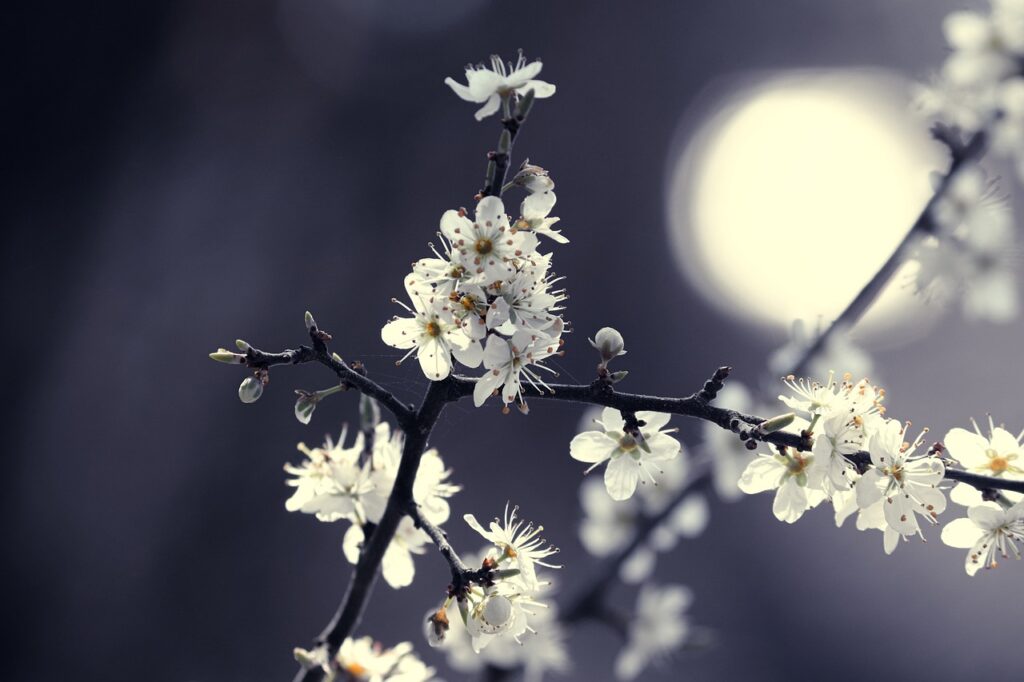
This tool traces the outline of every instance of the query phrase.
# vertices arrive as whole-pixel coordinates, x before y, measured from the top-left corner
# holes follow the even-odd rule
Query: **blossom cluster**
[[[918,102],[926,113],[942,117],[946,122],[967,131],[990,130],[993,151],[1015,157],[1018,169],[1024,178],[1024,67],[1024,3],[1019,0],[992,0],[989,14],[972,11],[956,11],[947,16],[942,27],[951,51],[934,83],[919,90]]]
[[[295,659],[308,669],[317,668],[323,669],[325,682],[425,682],[435,679],[435,670],[427,666],[415,655],[411,643],[403,642],[391,648],[385,648],[370,637],[363,637],[358,639],[346,638],[335,655],[333,663],[329,660],[326,647],[320,647],[311,651],[300,648],[294,650]]]
[[[351,446],[345,447],[346,433],[344,429],[337,443],[328,438],[322,447],[310,448],[301,442],[298,448],[306,457],[299,465],[285,464],[285,471],[293,477],[286,483],[296,489],[285,505],[287,510],[313,514],[321,521],[332,522],[343,520],[350,522],[343,541],[343,553],[350,563],[357,563],[365,536],[364,525],[380,521],[395,481],[401,457],[404,435],[396,430],[393,434],[387,422],[380,422],[374,429],[371,444],[362,432],[357,434]],[[447,500],[462,488],[449,482],[450,473],[436,449],[429,449],[423,453],[412,493],[423,517],[435,525],[443,524],[449,518],[450,508]],[[401,521],[383,557],[382,572],[385,580],[393,589],[411,585],[415,571],[413,555],[423,554],[431,539],[406,515]]]
[[[885,418],[884,391],[866,380],[852,382],[849,375],[837,383],[832,375],[825,383],[787,377],[784,381],[791,392],[778,398],[802,417],[795,427],[814,443],[808,452],[779,446],[777,453],[759,455],[745,468],[738,485],[746,494],[774,491],[774,516],[792,524],[808,510],[827,500],[832,501],[837,527],[856,512],[858,530],[876,529],[882,532],[885,553],[893,552],[901,539],[922,535],[922,524],[934,525],[947,505],[945,490],[941,486],[948,466],[1007,480],[1024,480],[1024,469],[1018,464],[1024,432],[1015,436],[990,420],[987,436],[976,424],[973,432],[958,427],[948,431],[943,442],[922,451],[926,429],[911,441],[907,436],[909,424]],[[942,541],[951,546],[969,549],[965,566],[968,574],[997,565],[997,557],[1021,556],[1017,543],[1024,540],[1024,495],[1004,490],[996,498],[986,497],[970,484],[959,483],[950,490],[951,501],[968,508],[967,517],[950,522],[942,531]]]
[[[784,382],[791,392],[778,398],[798,415],[797,429],[813,437],[813,447],[807,452],[781,447],[774,454],[761,454],[748,465],[740,479],[739,488],[749,494],[767,491],[775,491],[773,511],[778,519],[790,523],[797,521],[806,510],[831,499],[838,524],[854,512],[858,513],[858,529],[874,528],[883,532],[885,552],[893,552],[899,539],[921,534],[921,521],[932,525],[946,506],[945,496],[938,486],[945,472],[942,459],[921,450],[925,431],[912,442],[906,442],[907,424],[885,418],[884,390],[865,380],[853,382],[849,374],[840,382],[831,375],[825,383],[787,377]],[[870,459],[856,466],[852,457],[866,449]]]
[[[1016,275],[1016,235],[1009,204],[1000,198],[994,181],[990,180],[983,169],[975,164],[968,164],[957,171],[934,203],[930,214],[935,228],[916,243],[913,257],[920,265],[914,276],[916,288],[928,297],[946,300],[959,296],[964,314],[968,319],[1007,322],[1016,318],[1019,308]]]
[[[562,244],[568,241],[553,227],[559,219],[550,215],[556,201],[554,182],[546,170],[526,162],[510,183],[526,192],[516,219],[508,215],[500,194],[480,198],[470,219],[467,209],[449,210],[440,217],[439,245],[430,245],[435,255],[416,261],[404,284],[411,305],[400,302],[410,316],[396,317],[381,328],[382,341],[393,347],[416,354],[426,378],[436,381],[449,377],[455,361],[469,369],[485,368],[474,392],[474,402],[478,407],[497,391],[506,407],[515,401],[524,412],[523,381],[540,390],[547,385],[537,370],[552,371],[542,363],[560,351],[565,324],[559,313],[566,294],[556,287],[559,280],[551,271],[551,255],[539,252],[540,235]],[[508,75],[497,58],[493,70],[474,68],[467,70],[468,87],[449,82],[459,95],[474,101],[508,100],[527,87],[538,96],[549,96],[555,89],[532,79],[541,63],[521,64]]]
[[[439,609],[428,614],[425,624],[427,639],[431,646],[446,649],[450,663],[457,669],[472,672],[489,664],[504,667],[522,666],[528,679],[538,679],[547,670],[566,670],[569,661],[564,642],[565,637],[552,606],[542,601],[550,591],[552,582],[539,578],[538,568],[560,568],[547,560],[558,551],[539,537],[544,528],[517,519],[518,508],[506,508],[504,518],[492,520],[486,529],[471,513],[463,517],[468,525],[490,543],[477,557],[477,563],[486,573],[486,578],[451,593]]]

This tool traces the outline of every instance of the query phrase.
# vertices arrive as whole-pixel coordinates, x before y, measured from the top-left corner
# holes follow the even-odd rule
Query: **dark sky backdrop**
[[[7,125],[9,167],[4,214],[5,387],[3,531],[6,638],[0,678],[13,681],[62,680],[240,681],[290,679],[292,646],[307,643],[332,613],[350,571],[339,550],[343,528],[284,513],[283,461],[296,461],[295,441],[313,443],[355,415],[354,396],[331,399],[305,428],[291,417],[292,388],[329,384],[319,368],[279,369],[261,402],[243,407],[234,395],[242,373],[210,362],[205,354],[239,336],[270,350],[303,342],[302,312],[313,309],[345,359],[361,359],[402,397],[415,401],[426,383],[415,365],[397,368],[378,336],[410,261],[423,255],[443,209],[470,203],[497,131],[441,85],[467,62],[520,47],[546,61],[543,76],[559,85],[556,99],[538,104],[516,150],[553,169],[559,187],[558,213],[573,243],[555,251],[572,296],[567,316],[574,324],[563,376],[586,379],[594,363],[583,337],[610,323],[627,336],[630,390],[689,394],[717,364],[734,364],[741,380],[756,381],[766,353],[784,338],[722,317],[690,290],[667,254],[662,192],[667,150],[677,123],[702,89],[740,70],[814,66],[876,66],[923,78],[945,55],[939,28],[948,0],[814,0],[600,3],[393,2],[196,0],[168,5],[133,2],[31,4],[9,11]],[[961,551],[942,548],[936,531],[885,558],[878,534],[833,529],[829,512],[813,513],[793,528],[774,521],[766,496],[727,506],[716,503],[708,533],[659,565],[657,578],[694,587],[693,619],[720,632],[718,649],[675,659],[659,679],[1013,679],[1018,668],[1021,566],[966,578]],[[490,517],[511,498],[563,548],[566,583],[588,571],[575,531],[580,466],[566,454],[580,411],[567,405],[537,405],[529,418],[459,405],[447,410],[433,437],[466,490],[454,499],[454,513]],[[943,430],[991,410],[1011,424],[1024,425],[1018,356],[1022,327],[969,326],[953,314],[914,347],[884,351],[876,360],[889,385],[892,413]],[[446,583],[444,563],[430,554],[418,559],[416,585],[396,592],[380,584],[361,630],[390,643],[411,638],[429,661],[437,661],[420,640],[419,619]],[[608,680],[615,638],[595,625],[576,634],[577,680]],[[459,520],[448,524],[455,545],[475,550],[478,542]],[[689,444],[699,430],[681,423]]]

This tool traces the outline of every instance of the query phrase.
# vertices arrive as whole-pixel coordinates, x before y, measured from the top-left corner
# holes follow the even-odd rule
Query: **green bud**
[[[238,392],[239,398],[242,402],[247,404],[256,402],[261,396],[263,391],[263,385],[261,381],[254,376],[250,376],[243,380],[239,387]]]
[[[522,120],[528,116],[531,110],[535,100],[535,91],[531,88],[519,101],[516,113],[516,117]]]
[[[625,354],[624,344],[624,340],[621,334],[613,328],[609,327],[603,327],[596,333],[594,338],[589,340],[592,346],[599,351],[601,357],[602,365],[605,365],[617,356]]]
[[[244,356],[227,350],[226,349],[221,348],[216,352],[208,354],[210,358],[216,361],[228,364],[240,364],[244,362]]]
[[[250,345],[245,341],[241,339],[236,339],[235,343],[237,348],[244,353],[248,352],[250,349]]]
[[[313,315],[310,311],[306,311],[304,317],[305,325],[308,331],[313,329],[316,325]]]
[[[609,375],[609,379],[613,384],[621,381],[627,377],[629,372],[626,370],[620,370],[613,373]]]
[[[511,149],[511,133],[506,129],[503,130],[499,139],[498,152],[506,155]]]
[[[761,423],[758,428],[763,433],[770,433],[781,430],[794,422],[795,418],[795,414],[791,412],[773,417]]]
[[[362,431],[368,431],[374,429],[380,421],[381,415],[378,403],[371,397],[361,394],[360,397],[359,407],[361,427]]]
[[[319,401],[319,394],[299,390],[295,390],[299,397],[294,408],[294,413],[298,421],[304,424],[309,424],[313,413]]]

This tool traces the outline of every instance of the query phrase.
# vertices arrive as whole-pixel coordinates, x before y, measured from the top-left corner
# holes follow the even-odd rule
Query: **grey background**
[[[586,380],[594,364],[583,337],[610,323],[627,336],[629,389],[666,394],[690,393],[718,364],[731,363],[745,382],[757,381],[764,356],[784,338],[722,317],[690,290],[667,255],[662,191],[669,144],[678,121],[703,88],[737,71],[812,66],[881,66],[923,78],[945,55],[938,25],[953,3],[924,0],[814,0],[599,3],[469,3],[205,0],[188,2],[31,5],[11,11],[5,132],[11,172],[4,188],[5,421],[3,514],[6,636],[0,674],[4,680],[289,680],[292,646],[307,643],[332,613],[350,571],[340,552],[342,528],[284,512],[283,461],[296,461],[295,441],[314,442],[356,415],[353,396],[332,399],[305,428],[291,417],[292,388],[327,385],[319,368],[278,369],[263,400],[245,407],[233,396],[241,373],[209,362],[205,353],[240,336],[271,350],[303,342],[302,311],[313,309],[345,359],[364,359],[375,378],[415,401],[426,383],[414,365],[398,368],[378,336],[410,261],[423,255],[443,209],[471,202],[497,131],[441,85],[465,63],[521,47],[545,60],[544,76],[560,86],[555,100],[539,103],[517,149],[556,171],[559,215],[573,244],[556,250],[556,269],[569,278],[571,335],[562,377]],[[676,658],[644,679],[1014,679],[1019,640],[1020,566],[966,578],[960,551],[942,547],[937,531],[885,558],[878,535],[833,528],[828,512],[813,513],[792,528],[774,521],[767,496],[715,507],[708,532],[659,565],[657,578],[693,586],[693,620],[719,631],[717,649]],[[563,548],[564,583],[586,575],[587,563],[575,535],[580,467],[566,455],[581,410],[545,403],[527,418],[459,405],[446,411],[433,437],[466,490],[454,499],[454,512],[490,517],[512,499]],[[1019,343],[1022,327],[968,326],[954,313],[914,347],[886,350],[877,357],[895,415],[943,430],[989,411],[1021,426]],[[379,585],[361,630],[390,643],[411,638],[429,661],[438,660],[420,641],[419,619],[446,584],[444,563],[430,555],[418,558],[415,586],[398,592]],[[575,634],[576,680],[609,680],[616,636],[594,625]],[[448,525],[456,546],[476,549],[470,530],[455,520]],[[680,422],[685,441],[694,444],[698,425]],[[622,589],[612,597],[627,606],[633,594]]]

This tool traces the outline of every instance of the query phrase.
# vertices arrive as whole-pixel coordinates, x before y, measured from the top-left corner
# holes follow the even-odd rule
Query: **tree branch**
[[[316,640],[316,646],[326,646],[330,664],[335,665],[335,654],[346,637],[350,636],[360,620],[377,577],[384,554],[394,535],[401,518],[407,514],[413,501],[413,487],[420,462],[433,426],[447,403],[451,401],[451,382],[446,381],[430,382],[421,405],[408,428],[404,428],[405,438],[401,460],[394,485],[382,517],[364,545],[345,594],[334,616]],[[311,682],[323,678],[323,671],[318,668],[301,668],[295,678],[295,682]]]
[[[852,328],[862,317],[881,294],[889,282],[910,254],[919,236],[937,233],[933,217],[934,208],[947,191],[956,175],[966,164],[983,156],[987,147],[987,134],[983,129],[973,134],[965,144],[955,144],[945,141],[951,152],[952,157],[950,168],[942,178],[938,187],[901,242],[872,278],[868,281],[846,308],[814,341],[807,349],[791,371],[795,375],[805,374],[811,361],[821,353],[838,330]]]
[[[718,369],[702,390],[688,397],[673,398],[616,392],[610,383],[600,379],[588,385],[549,384],[550,392],[541,391],[523,384],[524,397],[601,405],[629,412],[652,411],[697,418],[738,433],[742,440],[752,440],[808,452],[814,444],[810,434],[779,431],[764,434],[758,427],[767,418],[749,415],[734,410],[713,406],[703,395],[713,395],[718,391],[707,393],[708,385],[717,384],[719,388],[730,372],[727,366]],[[979,475],[947,467],[945,477],[954,480],[961,481],[981,490],[998,489],[1024,493],[1024,482]],[[476,382],[474,378],[455,377],[454,392],[460,397],[471,395]],[[852,460],[867,458],[869,453],[862,451],[849,456]]]
[[[415,408],[406,405],[389,391],[367,377],[365,372],[348,365],[338,356],[330,352],[325,342],[332,337],[319,329],[314,322],[308,330],[313,345],[277,352],[266,352],[250,346],[245,353],[245,363],[249,368],[266,370],[273,366],[301,364],[312,362],[318,362],[332,370],[342,383],[376,400],[394,415],[399,425],[404,427],[412,423],[416,415]]]

